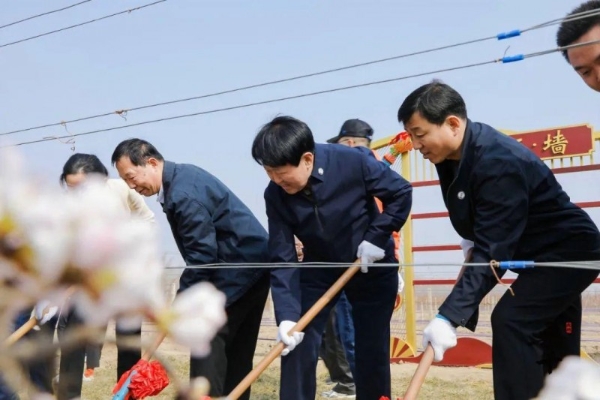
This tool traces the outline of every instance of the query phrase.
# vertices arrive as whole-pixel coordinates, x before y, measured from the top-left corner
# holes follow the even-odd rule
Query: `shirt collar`
[[[157,200],[161,205],[164,204],[164,193],[163,186],[162,184],[157,195]]]

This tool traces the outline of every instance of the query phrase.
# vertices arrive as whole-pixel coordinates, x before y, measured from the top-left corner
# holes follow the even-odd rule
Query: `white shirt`
[[[157,200],[162,206],[164,203],[164,194],[163,187],[162,184],[157,195]]]
[[[138,218],[148,222],[155,223],[154,214],[147,205],[143,197],[134,190],[129,187],[126,182],[121,179],[109,179],[105,182],[111,190],[117,194],[124,208],[129,212],[132,217]]]

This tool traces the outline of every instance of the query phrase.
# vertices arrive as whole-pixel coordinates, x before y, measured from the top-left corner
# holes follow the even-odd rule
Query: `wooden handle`
[[[360,268],[360,260],[356,260],[344,273],[300,319],[296,324],[289,332],[290,335],[296,332],[301,332],[343,288],[346,284],[357,272]],[[282,342],[278,342],[256,367],[240,382],[226,398],[228,400],[237,400],[278,356],[281,354],[285,347]]]
[[[434,349],[429,344],[424,352],[422,357],[405,393],[402,399],[405,400],[416,400],[420,389],[423,384],[426,377],[428,371],[434,359]]]
[[[166,333],[160,333],[156,338],[153,344],[147,348],[144,352],[142,356],[142,360],[149,361],[160,345],[165,338],[166,337]]]
[[[37,322],[36,317],[31,317],[27,322],[5,339],[4,346],[9,346],[13,344],[21,338],[32,329],[36,326]],[[75,285],[73,285],[66,290],[62,297],[60,304],[64,303],[75,291],[77,289]],[[42,315],[49,311],[48,310],[50,306],[43,310]]]
[[[20,339],[32,329],[37,323],[36,318],[32,317],[24,324],[18,329],[5,339],[4,346],[10,346]]]

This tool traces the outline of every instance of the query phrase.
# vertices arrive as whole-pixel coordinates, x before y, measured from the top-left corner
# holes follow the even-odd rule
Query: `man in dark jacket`
[[[269,275],[264,268],[200,268],[206,264],[249,263],[268,262],[267,248],[268,234],[244,203],[218,179],[206,171],[196,166],[166,161],[153,145],[141,139],[131,139],[119,143],[112,156],[112,161],[121,176],[130,187],[145,196],[157,195],[168,220],[175,240],[186,265],[195,267],[185,269],[180,279],[180,292],[201,281],[209,281],[226,295],[227,324],[212,342],[210,355],[201,359],[192,357],[190,361],[190,377],[205,376],[210,382],[210,396],[226,396],[251,370],[262,314],[269,288]],[[240,399],[249,399],[250,393],[249,389]]]
[[[262,128],[255,138],[252,149],[253,158],[264,167],[271,181],[265,191],[266,210],[269,222],[269,250],[272,263],[297,263],[294,235],[303,243],[303,262],[351,263],[360,257],[363,272],[354,276],[343,290],[352,305],[355,331],[356,397],[362,400],[378,400],[383,396],[392,396],[389,360],[390,323],[397,290],[398,279],[392,232],[400,230],[409,215],[412,199],[412,186],[399,175],[374,158],[368,149],[314,143],[312,132],[306,124],[291,117],[277,117]],[[287,334],[300,318],[344,272],[345,267],[320,267],[276,268],[271,275],[271,285],[278,328],[278,338],[286,345],[281,364],[280,400],[315,400],[316,370],[319,347],[327,318],[336,299],[322,310],[302,333]],[[378,211],[374,198],[379,198],[384,205],[384,213]],[[380,261],[394,266],[371,267],[367,265]]]
[[[597,42],[595,43],[578,47],[574,47],[563,51],[563,54],[567,61],[589,87],[596,91],[600,92],[600,15],[590,15],[590,13],[600,12],[600,0],[589,0],[579,6],[566,16],[566,20],[562,22],[557,33],[556,41],[558,46],[561,47],[580,44],[588,42]],[[567,19],[575,14],[579,15],[583,13],[589,13],[585,17],[572,20]]]
[[[517,260],[541,262],[555,262],[600,260],[600,233],[587,213],[571,202],[551,171],[533,152],[515,140],[486,125],[469,121],[462,96],[446,84],[434,81],[415,90],[403,102],[398,112],[398,118],[412,138],[414,148],[436,166],[444,199],[453,227],[460,236],[474,242],[470,261],[474,263]],[[507,291],[492,312],[494,393],[497,400],[524,400],[536,397],[543,384],[544,377],[567,355],[579,355],[581,327],[581,293],[598,277],[598,271],[572,268],[537,267],[514,271],[520,274],[512,285],[513,295]],[[444,351],[456,345],[456,327],[461,326],[474,331],[477,323],[479,303],[498,281],[491,266],[483,267],[472,266],[465,268],[450,294],[439,309],[439,313],[423,331],[424,347],[430,342],[435,352],[435,360],[442,360]],[[501,277],[505,270],[495,272]]]

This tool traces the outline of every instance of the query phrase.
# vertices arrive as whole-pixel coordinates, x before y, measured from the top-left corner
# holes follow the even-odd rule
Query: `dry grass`
[[[492,399],[492,371],[473,368],[456,368],[432,367],[420,392],[419,399],[476,399],[481,400]],[[114,345],[105,344],[103,351],[100,368],[96,370],[96,376],[93,382],[84,382],[82,400],[103,400],[110,399],[115,380],[116,362],[116,350]],[[596,289],[584,294],[584,331],[582,335],[582,347],[600,362],[600,328],[600,291]],[[417,290],[417,332],[421,332],[424,326],[435,313],[448,288],[428,287]],[[252,387],[252,400],[278,400],[279,374],[279,363],[277,359]],[[161,346],[159,352],[171,365],[179,378],[186,382],[189,368],[187,352],[167,339]],[[498,287],[487,297],[481,306],[480,324],[477,332],[474,336],[488,342],[490,341],[489,315],[503,289]],[[392,371],[393,399],[403,394],[416,368],[415,364],[391,365]],[[259,338],[275,338],[275,329],[271,306],[268,302]],[[402,311],[394,315],[391,328],[396,336],[404,337],[404,317]],[[317,372],[318,376],[317,398],[321,398],[318,394],[331,388],[324,384],[328,373],[320,361]],[[259,340],[255,360],[256,364],[267,353],[274,342],[267,340]],[[155,399],[173,399],[174,387],[169,387]],[[144,325],[144,339],[150,343],[154,335],[152,326]],[[459,331],[461,336],[472,336],[464,329]],[[114,329],[109,328],[108,337],[114,335]]]
[[[462,400],[466,398],[471,399],[493,399],[491,385],[491,370],[485,370],[473,368],[454,368],[432,367],[420,395],[420,399],[435,399]],[[96,370],[96,378],[90,382],[84,382],[84,389],[82,395],[82,400],[105,400],[111,396],[111,390],[114,384],[116,365],[116,350],[114,346],[108,344],[104,346],[100,368]],[[252,387],[252,400],[277,400],[279,383],[279,363],[277,359]],[[187,352],[173,344],[167,341],[160,348],[161,355],[167,359],[181,379],[187,379],[189,366]],[[400,365],[392,365],[393,389],[393,395],[398,396],[402,395],[416,368],[416,364],[404,364]],[[329,389],[325,382],[328,373],[320,361],[318,367],[318,394]],[[260,340],[256,354],[255,362],[259,361],[269,350],[273,342]],[[155,399],[173,399],[173,388],[168,388]]]

